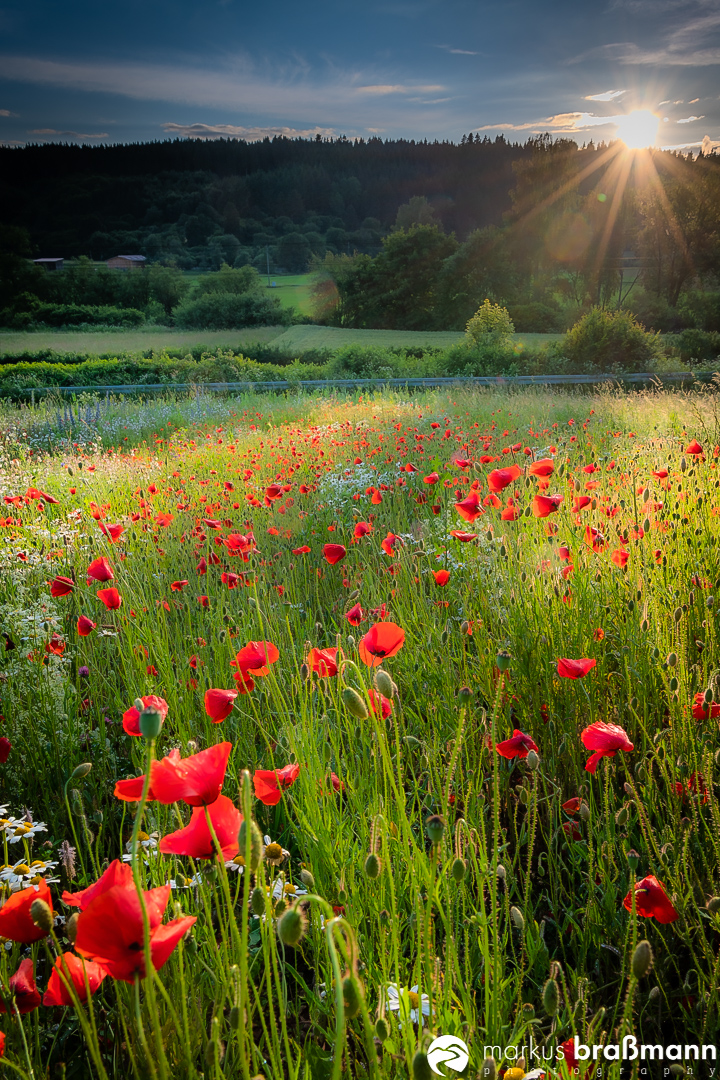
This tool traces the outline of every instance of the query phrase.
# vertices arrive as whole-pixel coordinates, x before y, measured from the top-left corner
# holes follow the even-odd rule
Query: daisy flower
[[[423,1025],[425,1016],[430,1017],[430,1003],[428,995],[419,993],[419,986],[414,986],[410,989],[400,988],[395,984],[389,984],[386,991],[388,996],[387,1008],[393,1011],[398,1011],[404,1018],[409,1017],[411,1022]]]

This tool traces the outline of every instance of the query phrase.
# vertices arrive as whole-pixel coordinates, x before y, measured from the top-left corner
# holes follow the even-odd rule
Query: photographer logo
[[[439,1066],[444,1065],[456,1072],[462,1072],[469,1062],[469,1053],[467,1045],[460,1039],[453,1035],[441,1035],[432,1042],[427,1051],[427,1060],[434,1073],[441,1076],[446,1075]]]

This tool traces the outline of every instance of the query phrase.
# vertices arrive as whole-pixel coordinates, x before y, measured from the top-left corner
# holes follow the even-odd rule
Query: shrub
[[[54,327],[108,326],[135,327],[142,325],[145,321],[145,316],[142,311],[132,308],[122,308],[109,305],[89,305],[44,303],[34,299],[29,309],[12,315],[7,312],[2,313],[7,323],[18,329],[24,329],[31,325]]]
[[[696,329],[685,329],[680,333],[668,339],[667,343],[669,347],[677,351],[681,360],[686,363],[697,361],[703,362],[714,361],[720,357],[720,332],[707,331]]]
[[[653,370],[664,356],[659,334],[646,331],[629,312],[621,310],[613,312],[599,308],[594,308],[581,318],[549,355],[564,356],[571,362],[573,370],[579,373],[608,372],[640,372]]]
[[[626,306],[638,322],[647,328],[664,333],[677,331],[693,320],[683,318],[677,309],[668,303],[664,297],[639,289],[633,291],[627,299]]]
[[[511,338],[515,331],[515,327],[507,309],[486,299],[466,325],[466,332],[469,344],[486,347],[492,345],[509,345]]]
[[[289,309],[283,309],[278,299],[250,293],[240,294],[218,292],[205,294],[192,299],[185,300],[174,309],[173,313],[175,325],[183,329],[197,329],[220,330],[265,325],[289,325],[292,320],[292,315]]]
[[[551,333],[559,331],[561,327],[562,316],[558,305],[537,301],[527,302],[529,303],[509,305],[507,310],[517,333]]]

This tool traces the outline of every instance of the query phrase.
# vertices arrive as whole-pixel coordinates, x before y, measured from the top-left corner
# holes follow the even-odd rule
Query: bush
[[[264,325],[289,325],[292,320],[292,313],[287,309],[283,309],[278,299],[250,293],[240,294],[218,292],[205,294],[193,299],[185,300],[173,310],[174,324],[181,329],[202,329],[215,330],[230,329]]]
[[[667,345],[678,353],[683,363],[716,361],[720,356],[720,332],[714,332],[695,329],[685,329],[680,333],[667,339]]]
[[[12,315],[6,311],[3,315],[7,325],[11,325],[18,329],[25,329],[32,325],[52,327],[111,326],[132,328],[142,325],[145,321],[145,315],[142,311],[132,308],[122,308],[109,305],[92,305],[44,303],[34,299],[27,310]]]
[[[715,332],[720,332],[720,293],[689,292],[681,298],[678,309],[685,326],[693,326],[702,331]]]
[[[507,310],[517,333],[551,333],[559,331],[562,327],[562,316],[559,306],[543,302],[535,301],[526,303],[509,305]]]
[[[684,319],[677,309],[669,304],[664,297],[639,289],[632,292],[626,302],[626,307],[644,327],[664,333],[677,331],[693,319]]]
[[[515,331],[515,327],[507,309],[486,299],[466,325],[466,333],[470,344],[483,347],[494,346],[508,346]]]
[[[568,358],[576,373],[594,373],[598,372],[625,373],[652,371],[664,357],[659,333],[654,334],[646,331],[628,311],[612,311],[599,308],[594,308],[583,316],[548,355]]]

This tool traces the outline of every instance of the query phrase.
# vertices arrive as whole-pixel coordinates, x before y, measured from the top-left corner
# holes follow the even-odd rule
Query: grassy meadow
[[[0,1026],[8,1075],[116,1078],[422,1078],[434,1075],[425,1052],[435,1035],[456,1035],[470,1048],[466,1075],[517,1079],[539,1066],[564,1080],[591,1072],[574,1058],[575,1040],[603,1048],[632,1035],[643,1044],[716,1044],[720,1039],[720,810],[718,587],[720,580],[720,418],[714,393],[454,391],[417,394],[172,397],[143,402],[81,400],[72,407],[0,408],[0,792],[4,849],[0,919]],[[610,1058],[601,1075],[618,1080],[629,1070]]]

